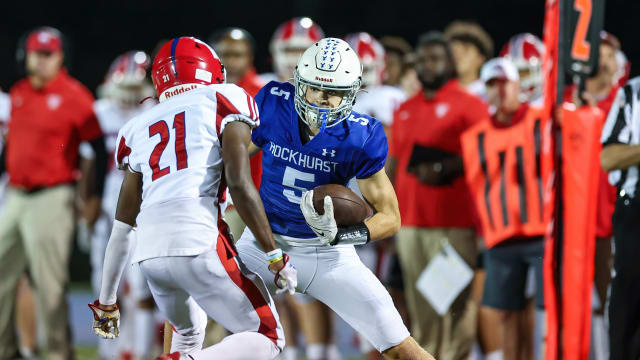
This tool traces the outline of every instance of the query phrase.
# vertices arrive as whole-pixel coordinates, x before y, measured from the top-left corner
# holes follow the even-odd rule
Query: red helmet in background
[[[302,53],[310,46],[324,38],[324,32],[313,20],[307,17],[296,17],[280,25],[276,30],[270,42],[270,50],[273,57],[274,67],[274,71],[280,79],[289,79],[293,77],[293,72]]]
[[[179,37],[166,42],[155,57],[152,67],[152,80],[160,102],[170,97],[203,86],[224,83],[226,79],[225,71],[220,59],[213,49],[202,41],[193,37]]]
[[[543,75],[543,59],[545,51],[544,43],[535,35],[528,33],[522,33],[514,36],[505,44],[500,53],[500,56],[509,58],[517,68],[520,76],[520,82],[522,101],[534,101],[542,97]]]
[[[369,33],[363,32],[346,35],[345,40],[358,55],[363,66],[362,83],[362,88],[370,88],[378,86],[382,83],[382,79],[385,66],[385,51],[383,46],[372,36]]]
[[[99,97],[108,97],[113,99],[119,101],[121,105],[128,107],[134,107],[138,105],[142,99],[153,96],[154,91],[147,79],[147,70],[150,64],[150,58],[145,52],[137,50],[133,50],[119,56],[113,61],[105,77],[104,83],[98,89],[98,93]]]

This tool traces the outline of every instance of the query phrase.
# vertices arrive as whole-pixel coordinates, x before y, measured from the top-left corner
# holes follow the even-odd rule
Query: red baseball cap
[[[60,33],[54,29],[44,28],[46,29],[39,29],[32,32],[28,37],[26,41],[26,49],[27,53],[34,51],[44,51],[55,52],[62,51],[62,41]]]

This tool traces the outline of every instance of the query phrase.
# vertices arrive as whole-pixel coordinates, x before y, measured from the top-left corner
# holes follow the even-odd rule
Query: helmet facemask
[[[361,79],[359,79],[350,86],[345,87],[325,85],[309,81],[300,76],[297,69],[294,72],[294,77],[295,95],[294,99],[295,109],[304,123],[312,129],[321,129],[334,126],[349,116],[352,110],[356,95],[360,88],[361,84]],[[340,103],[337,107],[322,107],[309,103],[306,98],[306,94],[308,87],[313,87],[317,89],[326,90],[343,91],[342,99]]]

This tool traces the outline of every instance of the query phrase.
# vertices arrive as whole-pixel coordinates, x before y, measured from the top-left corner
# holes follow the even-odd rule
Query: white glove
[[[327,245],[336,238],[338,227],[334,217],[334,210],[332,200],[330,196],[325,196],[324,201],[324,215],[319,215],[316,211],[313,204],[313,190],[305,192],[302,196],[302,200],[300,206],[302,212],[308,225],[321,240],[323,245]]]
[[[86,219],[80,218],[77,223],[76,232],[77,230],[77,241],[78,247],[82,252],[86,253],[90,253],[91,247],[91,237],[93,233],[93,229],[88,225]]]
[[[284,266],[280,270],[276,271],[270,269],[275,275],[274,282],[277,288],[276,294],[287,292],[291,295],[295,294],[297,285],[297,271],[291,263],[288,255],[283,253],[282,259]]]
[[[94,332],[99,336],[106,339],[113,339],[119,336],[119,327],[120,317],[119,308],[117,307],[113,310],[105,310],[101,308],[98,300],[95,300],[93,304],[87,304],[92,311],[94,316],[93,327]]]

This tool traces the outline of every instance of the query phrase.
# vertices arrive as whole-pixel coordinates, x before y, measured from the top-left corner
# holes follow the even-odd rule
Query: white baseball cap
[[[507,58],[502,57],[498,57],[490,60],[486,62],[483,66],[481,70],[481,80],[486,83],[487,82],[494,79],[503,79],[511,81],[519,81],[519,74],[517,69],[511,60]]]

